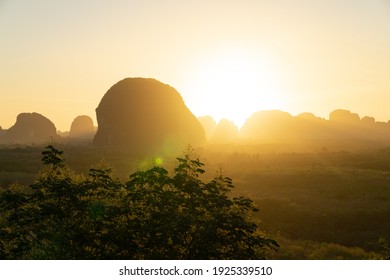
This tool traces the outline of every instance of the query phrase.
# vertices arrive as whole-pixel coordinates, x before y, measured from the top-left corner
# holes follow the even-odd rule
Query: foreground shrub
[[[87,177],[77,176],[63,164],[62,152],[49,145],[41,158],[44,166],[37,181],[29,187],[15,185],[0,194],[0,257],[4,259],[260,259],[265,258],[268,249],[276,248],[278,244],[272,239],[264,237],[259,233],[257,224],[249,219],[250,213],[258,211],[250,199],[243,197],[230,197],[230,191],[234,187],[231,179],[220,174],[207,183],[200,178],[204,171],[203,164],[188,153],[177,160],[177,164],[172,173],[157,165],[145,171],[138,171],[130,175],[130,180],[124,184],[113,178],[109,168],[99,168],[91,169]]]

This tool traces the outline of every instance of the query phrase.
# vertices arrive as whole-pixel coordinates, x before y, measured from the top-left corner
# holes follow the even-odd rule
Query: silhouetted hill
[[[361,119],[362,124],[363,124],[370,126],[368,125],[374,125],[375,123],[375,118],[366,116]]]
[[[270,143],[301,144],[321,145],[325,146],[342,144],[346,146],[382,145],[386,145],[390,144],[390,124],[382,122],[375,122],[375,119],[367,116],[361,119],[358,114],[345,110],[338,109],[329,114],[329,120],[320,118],[310,113],[304,113],[294,117],[288,113],[280,111],[260,111],[255,113],[249,118],[241,129],[241,136],[245,138],[254,140],[255,142]]]
[[[6,144],[25,144],[29,145],[34,144],[42,144],[49,143],[53,139],[57,138],[56,129],[55,125],[47,118],[37,113],[22,113],[17,116],[16,123],[9,129],[4,131],[3,136],[0,140],[1,143]]]
[[[222,119],[215,128],[212,135],[211,140],[211,142],[219,144],[225,144],[230,143],[239,138],[239,130],[235,124],[233,122],[226,119]]]
[[[212,136],[217,125],[216,121],[210,116],[203,116],[198,118],[199,121],[203,127],[207,138],[208,139],[210,140]]]
[[[335,122],[341,123],[343,124],[358,125],[360,121],[360,119],[359,115],[355,113],[352,113],[348,110],[339,109],[332,111],[329,115],[329,120]]]
[[[203,128],[199,122],[187,107],[179,93],[172,87],[153,79],[137,78],[128,78],[119,82],[110,88],[104,96],[96,110],[98,125],[98,130],[94,138],[94,144],[98,146],[107,146],[125,149],[136,152],[164,151],[168,153],[181,151],[188,144],[196,145],[205,141],[205,134]]]
[[[84,115],[75,118],[72,123],[71,126],[69,133],[69,137],[73,138],[90,139],[92,140],[95,134],[95,131],[92,118],[88,116]]]
[[[288,113],[277,110],[267,110],[254,113],[245,123],[241,129],[241,133],[242,137],[246,138],[255,139],[259,139],[270,142],[279,141],[279,139],[286,139],[290,138],[289,134],[291,133],[291,125],[293,121],[293,117]]]

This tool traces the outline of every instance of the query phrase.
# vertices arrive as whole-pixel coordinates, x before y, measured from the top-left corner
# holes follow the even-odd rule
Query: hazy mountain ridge
[[[366,116],[362,118],[357,114],[343,109],[338,109],[333,111],[329,115],[329,119],[320,118],[311,113],[303,113],[293,117],[290,113],[277,110],[267,110],[255,112],[245,123],[240,130],[239,136],[235,139],[231,138],[229,143],[234,143],[235,140],[244,139],[252,143],[258,143],[303,144],[307,143],[311,144],[324,145],[344,142],[349,141],[353,145],[358,142],[368,144],[388,145],[390,141],[390,122],[376,122],[375,118]],[[210,116],[199,118],[208,134],[210,141],[216,141],[217,124]],[[230,136],[235,129],[230,127]],[[224,134],[229,134],[227,127]]]
[[[47,118],[37,113],[21,113],[12,127],[8,129],[0,129],[0,144],[22,144],[27,145],[48,143],[53,140],[61,142],[79,144],[92,142],[96,146],[107,146],[130,149],[135,151],[152,149],[179,150],[187,144],[197,145],[204,143],[206,137],[211,144],[227,144],[244,142],[252,144],[264,143],[287,144],[306,144],[326,146],[338,143],[347,143],[365,145],[388,145],[390,141],[390,122],[377,122],[374,117],[368,116],[361,117],[356,113],[343,109],[338,109],[331,112],[328,119],[318,117],[313,114],[307,112],[294,116],[287,112],[276,110],[269,110],[257,111],[251,115],[240,129],[231,120],[223,119],[217,124],[213,118],[209,116],[196,118],[186,106],[180,94],[172,87],[154,79],[136,78],[128,78],[118,82],[107,91],[96,110],[99,127],[95,128],[91,117],[83,115],[76,117],[72,123],[69,132],[56,131],[55,125]]]

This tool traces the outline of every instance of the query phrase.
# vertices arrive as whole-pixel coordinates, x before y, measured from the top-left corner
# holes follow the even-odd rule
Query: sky
[[[69,130],[72,120],[79,115],[89,115],[96,121],[95,110],[103,96],[112,85],[127,77],[140,77],[155,78],[176,88],[182,96],[189,109],[197,116],[211,115],[217,120],[227,118],[241,126],[255,111],[273,109],[283,110],[294,115],[304,112],[311,112],[320,117],[328,118],[328,114],[335,109],[347,109],[365,116],[373,116],[379,121],[390,121],[390,0],[384,0],[206,0],[114,0],[66,0],[0,0],[0,126],[6,129],[15,123],[17,115],[22,112],[37,112],[47,117],[62,131]]]

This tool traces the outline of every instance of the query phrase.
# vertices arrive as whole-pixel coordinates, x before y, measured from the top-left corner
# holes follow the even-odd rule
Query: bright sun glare
[[[282,105],[282,99],[280,95],[280,90],[274,68],[266,57],[264,58],[242,51],[233,50],[221,52],[202,61],[198,63],[198,68],[195,75],[194,84],[192,88],[193,94],[197,101],[196,106],[194,110],[197,115],[211,115],[217,122],[221,119],[224,118],[234,121],[237,126],[241,127],[247,118],[253,113],[260,110],[271,109],[279,109]]]

